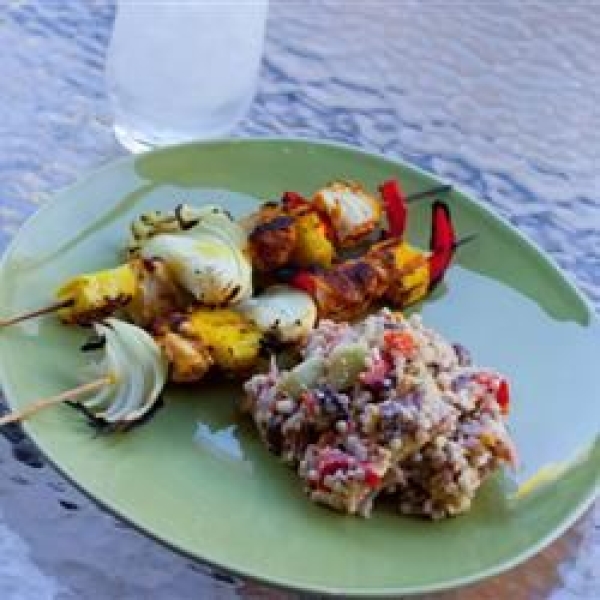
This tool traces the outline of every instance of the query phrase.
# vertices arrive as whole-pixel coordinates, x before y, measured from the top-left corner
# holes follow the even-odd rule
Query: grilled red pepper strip
[[[437,200],[433,205],[432,210],[432,219],[430,243],[431,254],[428,260],[429,272],[429,291],[433,290],[440,282],[450,264],[456,248],[456,239],[449,208],[447,204]]]
[[[301,195],[295,192],[291,191],[285,191],[282,197],[282,202],[285,208],[289,210],[292,210],[303,207],[310,207],[311,203]]]
[[[406,197],[397,180],[388,180],[382,184],[379,188],[383,201],[389,227],[387,237],[396,238],[401,238],[405,231],[407,216],[407,206]]]

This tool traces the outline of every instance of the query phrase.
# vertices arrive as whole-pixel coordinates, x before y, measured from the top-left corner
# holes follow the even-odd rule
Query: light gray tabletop
[[[410,161],[472,191],[542,246],[600,309],[600,5],[593,2],[508,2],[444,0],[362,1],[272,0],[258,97],[235,135],[288,135],[340,140]],[[94,167],[124,153],[113,137],[103,78],[103,64],[115,7],[105,0],[1,0],[0,15],[0,250],[4,247],[26,217],[58,189]],[[149,540],[98,509],[45,464],[16,428],[0,439],[0,596],[1,600],[96,599],[280,598],[284,595],[212,573]],[[437,599],[519,599],[591,600],[600,598],[600,507],[598,503],[569,532],[536,557],[508,573],[472,587],[431,597]]]

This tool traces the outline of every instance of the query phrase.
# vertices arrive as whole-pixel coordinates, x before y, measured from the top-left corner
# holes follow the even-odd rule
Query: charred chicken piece
[[[341,248],[353,247],[362,242],[378,227],[382,212],[381,202],[369,193],[359,183],[342,181],[334,181],[316,192],[311,203],[322,213],[326,214],[335,233],[337,246]]]
[[[363,315],[375,301],[381,298],[388,289],[389,273],[379,258],[369,260],[367,257],[343,262],[329,270],[321,270],[310,273],[298,273],[291,280],[292,285],[304,290],[312,296],[317,306],[318,313],[321,318],[326,317],[335,320],[349,320]]]
[[[249,249],[253,266],[260,271],[269,272],[289,262],[295,247],[297,238],[295,218],[278,209],[269,207],[261,209],[258,221],[249,236]]]
[[[209,350],[202,339],[198,336],[183,330],[176,321],[171,319],[171,323],[165,321],[155,324],[154,331],[154,338],[169,362],[170,366],[170,379],[175,382],[191,382],[198,381],[204,377],[214,362]]]

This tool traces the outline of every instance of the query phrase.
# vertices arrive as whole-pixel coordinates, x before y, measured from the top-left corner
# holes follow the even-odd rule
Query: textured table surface
[[[273,0],[258,97],[236,135],[292,135],[344,141],[418,164],[473,192],[542,246],[567,271],[600,309],[600,6],[592,2],[400,1],[337,2]],[[112,136],[110,108],[104,95],[103,64],[114,15],[114,5],[103,0],[1,0],[0,15],[0,250],[28,216],[56,190],[94,167],[124,153]],[[3,600],[90,599],[285,598],[283,594],[215,575],[149,540],[98,509],[46,466],[18,430],[9,430],[0,441],[0,596]],[[438,600],[487,598],[585,600],[600,599],[600,505],[596,504],[569,532],[536,557],[508,573],[472,587],[430,597]]]

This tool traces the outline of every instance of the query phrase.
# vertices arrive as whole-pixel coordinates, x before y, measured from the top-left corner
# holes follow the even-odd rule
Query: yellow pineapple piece
[[[242,315],[230,309],[197,309],[189,314],[189,327],[192,332],[200,337],[206,345],[214,361],[215,365],[226,371],[233,372],[242,372],[247,371],[255,365],[259,357],[260,345],[262,334],[256,327]]]
[[[59,316],[65,323],[87,324],[110,315],[120,308],[130,303],[136,293],[137,281],[136,276],[132,268],[128,263],[115,268],[77,276],[66,282],[57,292],[58,301],[70,301],[70,305],[58,312]]]
[[[324,267],[330,267],[334,256],[335,251],[332,243],[327,237],[325,228],[318,214],[314,212],[310,212],[297,217],[295,222],[296,238],[296,243],[292,255],[293,262],[302,267],[306,267],[317,265]]]

